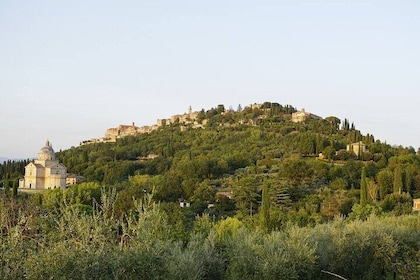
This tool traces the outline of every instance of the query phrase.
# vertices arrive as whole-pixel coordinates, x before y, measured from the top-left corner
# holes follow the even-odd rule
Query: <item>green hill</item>
[[[200,113],[196,121],[205,124],[204,128],[193,129],[193,124],[176,122],[152,132],[120,138],[114,143],[104,143],[87,145],[60,152],[57,157],[67,166],[69,172],[84,175],[88,181],[107,186],[116,186],[122,198],[142,197],[145,192],[154,192],[155,200],[163,202],[177,202],[181,200],[192,202],[198,214],[204,211],[220,215],[238,213],[249,215],[256,211],[261,200],[261,188],[264,181],[269,182],[271,199],[281,208],[286,208],[297,215],[304,210],[306,219],[316,221],[329,219],[336,215],[349,213],[353,204],[358,202],[362,167],[365,165],[369,191],[368,201],[379,204],[394,192],[395,170],[400,167],[403,185],[398,194],[406,193],[417,197],[420,190],[420,159],[413,148],[392,147],[368,134],[364,135],[346,119],[342,121],[335,117],[317,118],[308,117],[303,122],[292,122],[292,114],[297,110],[289,105],[283,106],[277,103],[266,102],[259,106],[247,107],[241,111],[225,110],[223,104]],[[346,151],[346,145],[360,141],[366,146],[365,152]],[[227,195],[232,198],[227,201],[220,196]],[[207,210],[208,203],[215,207]],[[118,211],[127,211],[124,207]],[[410,211],[408,204],[405,211]],[[120,205],[131,204],[127,202]]]
[[[411,212],[411,197],[418,197],[420,192],[420,159],[413,148],[392,147],[368,134],[364,135],[347,119],[342,121],[333,116],[322,118],[306,112],[306,118],[292,120],[292,114],[297,112],[293,106],[269,102],[255,105],[236,110],[226,110],[223,105],[199,112],[195,120],[176,121],[151,132],[119,138],[115,142],[84,145],[57,153],[57,158],[68,168],[68,172],[82,175],[89,182],[108,187],[115,187],[119,193],[117,212],[123,214],[132,207],[132,199],[153,191],[155,201],[177,203],[182,200],[192,203],[194,212],[198,214],[206,212],[219,216],[236,214],[251,215],[258,211],[264,181],[269,185],[270,198],[279,209],[288,209],[287,214],[294,216],[281,219],[294,220],[296,215],[304,215],[303,223],[325,221],[337,215],[348,215],[353,205],[358,202],[362,167],[366,169],[368,201],[389,211]],[[8,161],[0,165],[0,178],[11,188],[17,185],[17,179],[23,175],[23,167],[27,161],[15,162]],[[363,146],[364,150],[349,150],[347,146],[353,143]],[[395,200],[395,194],[406,204],[403,208]],[[395,187],[396,182],[401,182],[399,187]],[[274,227],[285,222],[281,220]],[[204,128],[196,128],[198,123]]]
[[[115,142],[84,145],[57,153],[57,158],[67,166],[68,172],[83,175],[87,181],[64,189],[56,189],[34,194],[16,192],[17,181],[28,161],[8,161],[0,165],[1,182],[5,187],[0,193],[0,229],[1,253],[0,274],[2,279],[43,279],[47,278],[82,279],[338,279],[416,279],[420,270],[420,216],[412,212],[412,199],[420,195],[420,158],[411,147],[392,147],[368,134],[364,135],[346,119],[342,121],[335,117],[320,118],[312,114],[298,121],[291,116],[297,111],[291,106],[266,102],[260,106],[248,107],[240,111],[225,110],[223,105],[199,113],[196,120],[176,121],[151,132],[119,138]]]

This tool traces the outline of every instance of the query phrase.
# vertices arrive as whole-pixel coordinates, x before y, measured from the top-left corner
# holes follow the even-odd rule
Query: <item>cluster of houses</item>
[[[89,140],[85,140],[80,143],[80,145],[85,145],[89,144],[98,143],[115,142],[118,138],[122,138],[127,136],[131,136],[140,134],[149,133],[161,127],[167,126],[176,123],[182,124],[181,129],[185,128],[186,125],[190,126],[193,128],[204,128],[207,122],[206,118],[200,122],[196,121],[200,112],[196,111],[193,112],[191,106],[190,106],[187,113],[174,115],[169,118],[165,119],[158,119],[155,125],[147,126],[142,126],[140,127],[136,126],[134,122],[130,125],[119,125],[118,127],[112,128],[107,129],[104,137],[98,138],[93,138]],[[292,114],[292,118],[290,119],[294,122],[302,122],[308,119],[320,119],[322,118],[303,109]],[[259,108],[263,105],[255,103],[248,106],[253,109]]]
[[[97,143],[115,142],[118,138],[122,138],[127,136],[131,136],[140,134],[149,133],[159,128],[164,126],[168,126],[175,123],[179,123],[185,125],[192,125],[193,128],[203,128],[206,124],[206,120],[204,120],[200,123],[196,120],[200,112],[193,112],[191,106],[190,106],[187,113],[182,114],[174,115],[169,118],[165,119],[158,119],[156,124],[149,126],[144,126],[140,127],[136,126],[134,122],[130,125],[120,125],[115,128],[110,128],[106,130],[104,137],[100,138],[93,138],[89,140],[82,141],[80,144],[83,145]]]

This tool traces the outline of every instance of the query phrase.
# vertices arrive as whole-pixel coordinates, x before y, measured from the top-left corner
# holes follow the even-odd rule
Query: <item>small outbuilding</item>
[[[413,199],[413,210],[418,211],[420,211],[420,198],[416,198],[418,199]]]

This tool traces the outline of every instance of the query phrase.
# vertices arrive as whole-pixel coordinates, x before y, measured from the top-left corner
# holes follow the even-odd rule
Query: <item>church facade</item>
[[[24,179],[19,180],[19,188],[30,189],[44,189],[65,188],[66,184],[67,168],[57,160],[55,158],[55,153],[50,142],[46,141],[45,147],[42,147],[38,154],[38,159],[37,159],[30,163],[25,167],[25,174]]]

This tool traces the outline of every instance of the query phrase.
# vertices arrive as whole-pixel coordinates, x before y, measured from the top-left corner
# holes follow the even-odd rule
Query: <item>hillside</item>
[[[271,200],[281,209],[289,209],[290,215],[301,215],[303,210],[307,221],[317,222],[342,214],[350,214],[352,205],[358,202],[362,168],[366,169],[370,201],[379,205],[388,199],[394,199],[394,183],[399,180],[403,183],[397,192],[407,204],[403,211],[411,211],[411,197],[417,197],[420,190],[420,160],[412,148],[392,147],[368,134],[364,135],[347,119],[342,121],[333,116],[322,118],[306,112],[306,117],[292,121],[292,114],[298,111],[290,105],[284,106],[277,103],[266,102],[258,106],[251,106],[239,111],[227,110],[221,105],[206,111],[202,110],[195,121],[175,122],[148,133],[119,138],[113,143],[90,144],[61,152],[58,157],[67,167],[69,172],[84,175],[89,182],[97,182],[101,185],[116,186],[120,192],[121,213],[128,210],[132,197],[141,197],[146,192],[154,192],[155,200],[165,202],[177,202],[181,200],[191,201],[197,214],[203,211],[219,215],[229,213],[254,214],[261,200],[261,188],[264,182],[269,183]],[[396,206],[396,201],[385,209],[393,211]],[[202,128],[192,128],[197,123],[206,123]],[[346,147],[354,142],[358,145]],[[207,210],[208,205],[215,206]],[[406,198],[403,193],[409,194]]]
[[[8,162],[0,165],[1,178],[6,188],[0,192],[0,239],[2,243],[0,273],[3,279],[41,279],[45,278],[86,279],[269,279],[336,279],[336,275],[349,279],[416,279],[420,268],[420,216],[412,213],[413,198],[420,195],[420,158],[412,148],[392,147],[368,134],[364,135],[347,119],[342,121],[332,116],[324,118],[275,103],[266,102],[260,106],[248,107],[238,111],[227,110],[221,105],[198,114],[196,119],[164,125],[150,132],[115,138],[115,142],[87,144],[57,153],[58,159],[67,166],[68,172],[83,175],[87,181],[64,189],[56,189],[30,195],[16,190],[17,181],[28,161]]]
[[[228,110],[221,105],[194,113],[194,117],[175,118],[148,133],[142,133],[116,138],[115,142],[84,145],[58,153],[57,157],[67,167],[68,172],[83,175],[87,181],[110,187],[115,186],[118,190],[121,204],[118,210],[121,214],[132,207],[132,197],[143,197],[144,192],[154,192],[155,201],[168,202],[188,201],[192,203],[197,213],[207,212],[219,215],[240,213],[247,215],[256,212],[260,203],[263,182],[270,184],[270,198],[281,209],[288,209],[292,216],[304,209],[308,219],[323,221],[337,215],[350,213],[352,205],[358,202],[362,168],[366,169],[370,201],[378,205],[389,199],[395,199],[392,195],[405,193],[418,198],[420,190],[420,160],[413,148],[392,147],[368,134],[364,135],[347,119],[342,121],[333,116],[321,118],[314,114],[297,110],[292,106],[269,102],[236,109]],[[1,180],[9,182],[10,186],[17,185],[18,178],[23,175],[24,162],[6,162],[0,166]],[[411,209],[411,198],[403,197],[407,202],[406,212]],[[396,205],[390,205],[387,209],[392,211]],[[215,206],[207,210],[208,205]]]

